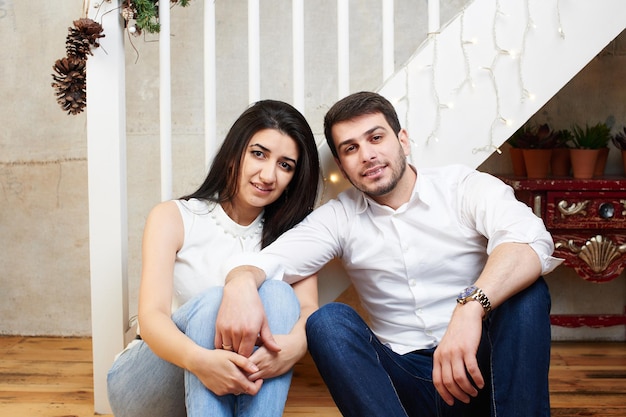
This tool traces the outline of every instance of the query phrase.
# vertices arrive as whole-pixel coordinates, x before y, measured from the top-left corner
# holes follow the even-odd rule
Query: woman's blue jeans
[[[433,353],[435,349],[419,350],[400,356],[381,343],[358,314],[349,306],[338,303],[327,304],[310,316],[306,325],[309,350],[342,415],[357,417],[457,416],[480,417],[535,417],[550,416],[548,381],[551,336],[549,315],[550,298],[546,282],[541,277],[532,286],[509,299],[490,314],[483,326],[483,335],[478,353],[479,364],[487,386],[467,405],[456,400],[454,406],[448,406],[438,394],[432,382]]]
[[[192,374],[156,356],[144,341],[140,341],[122,353],[114,363],[108,374],[108,398],[115,417],[197,417],[278,417],[282,415],[292,377],[291,371],[278,377],[265,380],[261,389],[256,395],[231,395],[217,396],[210,391]],[[214,287],[185,303],[172,317],[178,328],[198,344],[214,350],[215,321],[222,297],[222,287]],[[278,280],[268,280],[259,289],[272,334],[288,334],[300,315],[299,303],[290,285]]]

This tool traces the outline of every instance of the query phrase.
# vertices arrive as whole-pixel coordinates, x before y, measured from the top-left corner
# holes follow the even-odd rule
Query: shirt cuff
[[[535,251],[539,258],[541,264],[542,270],[542,276],[551,272],[562,263],[563,263],[564,259],[555,257],[550,255],[546,254],[545,248],[543,244],[536,242],[534,242],[529,244],[531,248]]]

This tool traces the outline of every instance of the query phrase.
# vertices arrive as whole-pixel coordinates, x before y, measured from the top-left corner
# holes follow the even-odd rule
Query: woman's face
[[[250,139],[244,152],[238,183],[238,192],[232,203],[241,216],[245,212],[252,217],[251,221],[260,213],[263,208],[277,200],[285,190],[294,175],[299,155],[298,147],[295,141],[289,136],[275,129],[265,129],[258,132]]]

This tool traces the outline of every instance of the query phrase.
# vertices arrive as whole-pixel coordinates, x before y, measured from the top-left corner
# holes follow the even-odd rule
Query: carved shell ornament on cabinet
[[[558,248],[565,247],[574,253],[578,254],[579,258],[589,265],[592,270],[597,273],[604,271],[612,262],[626,252],[626,244],[618,246],[610,240],[604,239],[602,235],[597,235],[587,241],[584,245],[579,247],[571,239],[567,242],[558,242],[555,246]]]

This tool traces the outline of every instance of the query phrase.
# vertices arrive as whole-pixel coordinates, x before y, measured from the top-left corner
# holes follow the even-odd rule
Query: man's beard
[[[352,178],[348,177],[349,182],[358,190],[372,197],[377,197],[385,195],[392,191],[397,185],[406,170],[407,165],[406,158],[401,147],[396,159],[393,163],[393,165],[387,165],[392,167],[392,176],[388,182],[383,184],[374,184],[368,187],[359,184],[352,180]]]

